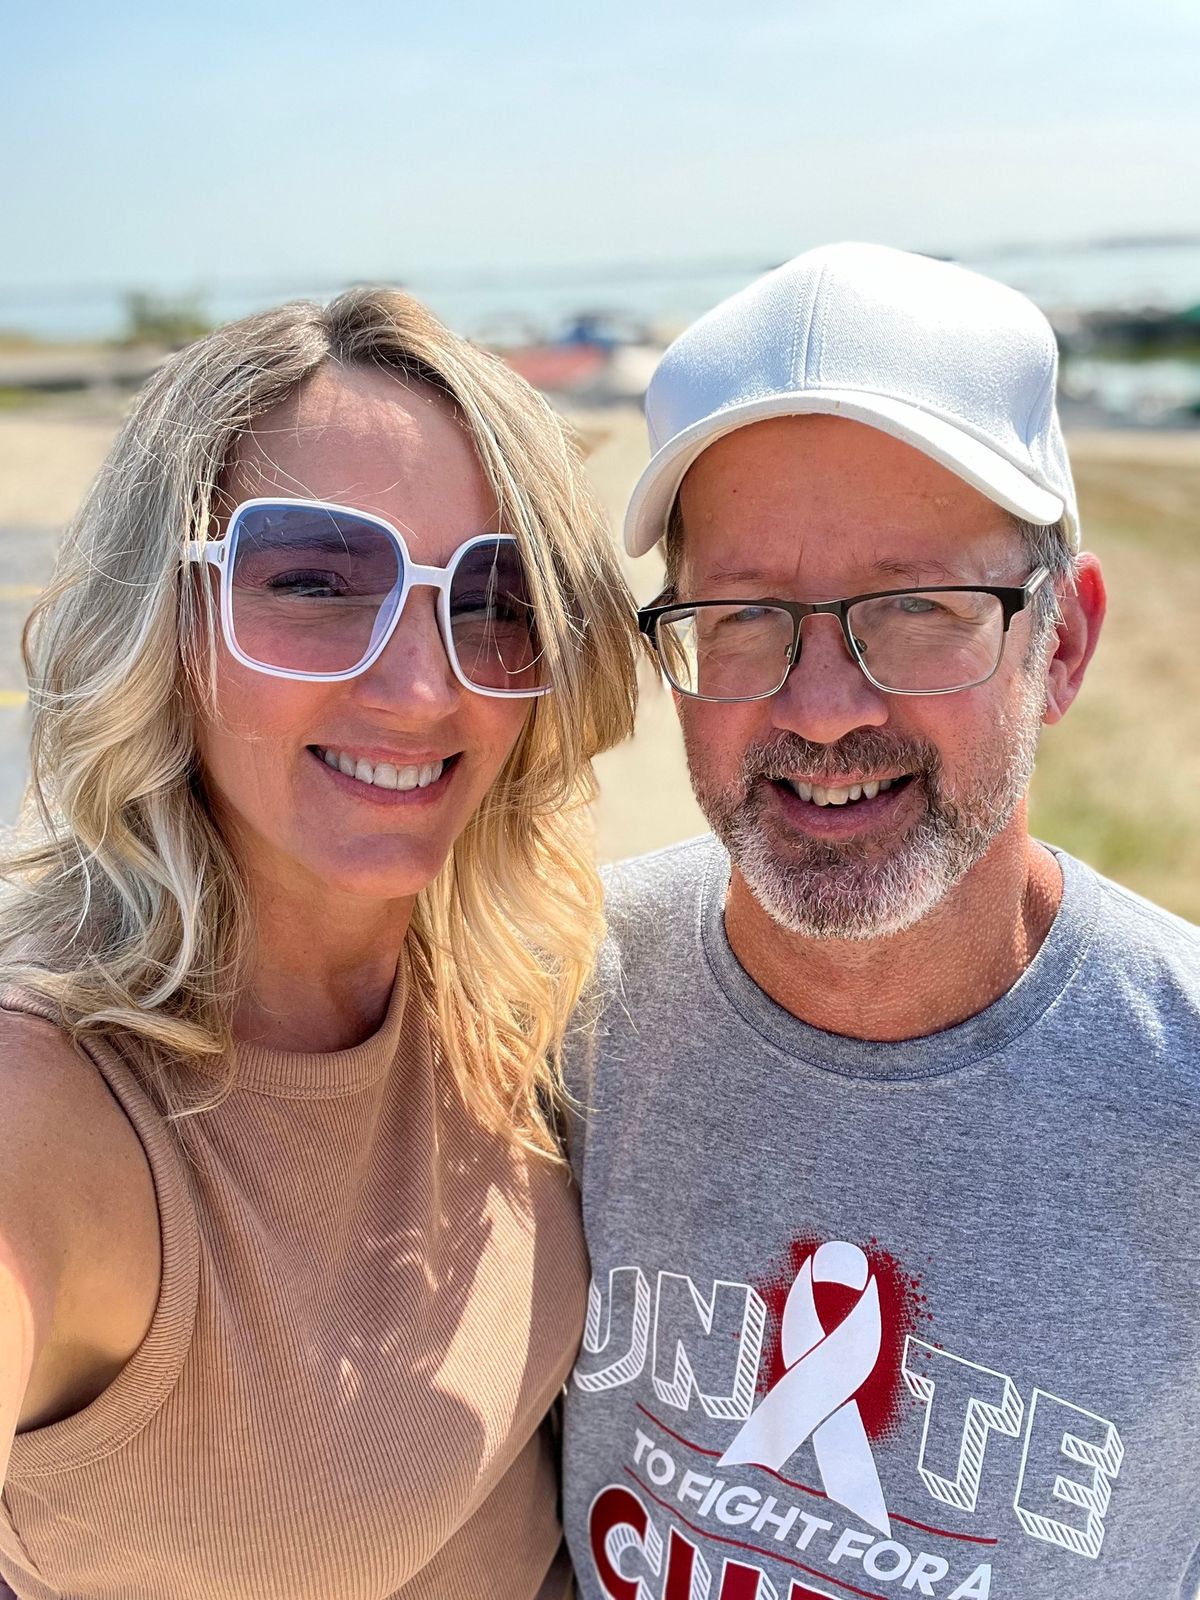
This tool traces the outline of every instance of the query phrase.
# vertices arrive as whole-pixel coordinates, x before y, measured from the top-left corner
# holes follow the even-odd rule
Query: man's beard
[[[983,856],[1009,822],[1027,791],[1033,769],[1044,703],[1032,684],[1007,731],[1012,742],[986,752],[988,759],[974,767],[970,786],[958,796],[948,793],[937,748],[927,742],[891,737],[874,728],[856,730],[826,746],[787,732],[757,743],[746,750],[736,791],[706,787],[699,743],[684,736],[697,802],[755,898],[779,926],[807,938],[864,941],[898,934],[924,918]],[[925,801],[924,813],[904,835],[884,845],[868,839],[820,841],[766,818],[769,783],[775,779],[807,780],[834,772],[899,771],[912,774],[911,785],[921,785]]]

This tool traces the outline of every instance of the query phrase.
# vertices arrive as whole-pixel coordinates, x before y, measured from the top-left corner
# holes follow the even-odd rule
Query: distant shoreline
[[[789,254],[818,241],[798,238],[774,256],[667,261],[575,262],[497,270],[473,267],[348,273],[345,279],[281,275],[271,280],[156,284],[150,290],[166,298],[198,304],[211,321],[223,321],[289,298],[327,299],[352,282],[393,282],[420,297],[459,331],[487,340],[514,333],[529,338],[553,336],[564,322],[581,311],[596,311],[633,319],[646,327],[672,331]],[[1029,242],[932,253],[975,267],[1023,290],[1049,311],[1084,311],[1151,305],[1182,308],[1200,303],[1200,235],[1189,233],[1067,243]],[[0,284],[0,331],[29,333],[47,339],[112,338],[120,332],[126,295],[147,285],[66,283],[61,285]]]

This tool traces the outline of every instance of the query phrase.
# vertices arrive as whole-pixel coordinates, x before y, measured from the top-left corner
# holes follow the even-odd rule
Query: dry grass
[[[1072,442],[1086,544],[1103,559],[1111,606],[1099,648],[1080,697],[1061,726],[1045,733],[1033,791],[1033,826],[1039,835],[1064,846],[1102,871],[1190,919],[1200,921],[1200,827],[1196,819],[1200,789],[1200,555],[1200,435],[1141,440],[1082,436]]]

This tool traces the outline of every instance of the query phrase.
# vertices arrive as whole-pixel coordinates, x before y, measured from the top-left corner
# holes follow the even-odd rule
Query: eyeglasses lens
[[[238,520],[230,579],[233,633],[241,652],[260,665],[313,674],[334,674],[352,671],[366,657],[389,620],[403,581],[401,552],[385,530],[352,515],[313,505],[249,507]]]
[[[847,618],[861,666],[879,687],[897,692],[937,692],[968,688],[989,678],[999,662],[1004,636],[1003,607],[995,596],[981,591],[913,591],[858,602],[849,608]],[[793,635],[791,614],[771,605],[740,604],[683,607],[660,616],[655,629],[658,652],[670,682],[683,693],[716,700],[750,699],[774,694],[786,680]]]
[[[898,691],[945,691],[970,687],[988,678],[998,664],[1004,638],[1003,609],[997,597],[981,591],[915,591],[858,602],[848,610],[848,625],[866,670],[879,686]]]
[[[509,540],[486,540],[471,546],[460,558],[450,583],[449,602],[451,634],[460,669],[467,681],[478,688],[528,694],[547,686],[548,680],[528,580],[518,547]]]
[[[739,604],[685,608],[662,615],[657,622],[656,637],[660,658],[672,684],[682,692],[712,699],[738,699],[769,695],[782,686],[787,674],[793,636],[793,623],[789,613],[768,606]]]

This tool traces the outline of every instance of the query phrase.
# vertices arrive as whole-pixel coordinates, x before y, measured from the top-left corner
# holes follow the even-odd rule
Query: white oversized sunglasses
[[[525,566],[515,538],[486,532],[464,541],[444,568],[413,563],[401,533],[383,518],[341,505],[302,499],[260,498],[243,501],[232,513],[224,539],[188,543],[187,561],[215,566],[219,573],[222,633],[232,655],[248,667],[280,678],[324,681],[348,680],[368,670],[385,649],[414,587],[436,588],[439,626],[452,671],[465,688],[487,696],[536,697],[551,690]]]

